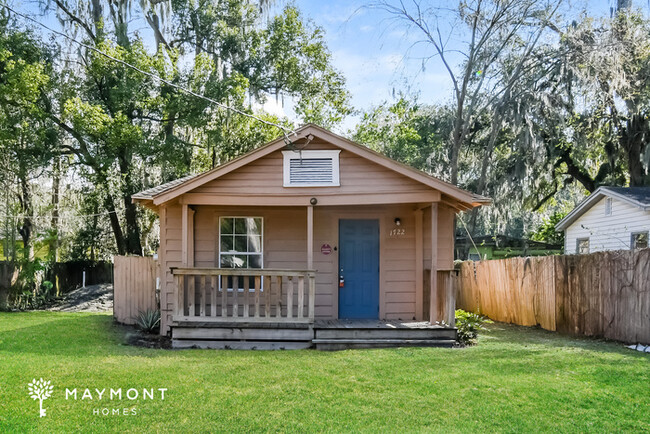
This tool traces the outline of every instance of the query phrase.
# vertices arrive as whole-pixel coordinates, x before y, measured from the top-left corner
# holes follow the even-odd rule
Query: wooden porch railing
[[[174,320],[180,321],[275,322],[314,322],[315,270],[248,269],[198,268],[172,268],[177,292],[176,296]]]

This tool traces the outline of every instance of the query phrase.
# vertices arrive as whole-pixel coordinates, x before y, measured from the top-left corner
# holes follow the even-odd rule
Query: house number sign
[[[402,237],[406,235],[406,229],[402,228],[397,228],[390,230],[389,235],[391,237]]]

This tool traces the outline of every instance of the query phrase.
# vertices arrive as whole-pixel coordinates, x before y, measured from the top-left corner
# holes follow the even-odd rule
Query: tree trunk
[[[122,190],[122,198],[125,210],[126,232],[126,250],[128,254],[142,255],[142,249],[140,237],[140,231],[137,216],[137,207],[133,202],[131,196],[134,192],[131,169],[132,169],[130,150],[125,150],[119,158],[120,171],[123,179]]]
[[[61,162],[60,155],[56,155],[54,159],[53,174],[52,197],[51,201],[52,205],[51,228],[52,233],[50,234],[49,249],[48,255],[54,267],[58,260],[58,254],[59,234],[58,230],[59,216],[59,198],[60,180]],[[53,282],[57,297],[60,295],[59,278],[55,273]]]
[[[31,238],[33,229],[33,208],[30,187],[26,178],[26,173],[21,173],[19,183],[20,181],[21,192],[19,199],[21,206],[22,224],[18,229],[23,242],[23,258],[26,260],[31,260],[32,254]]]
[[[645,177],[644,168],[641,155],[645,145],[646,133],[648,129],[648,122],[643,114],[635,114],[626,123],[625,131],[622,135],[620,140],[623,148],[625,150],[628,164],[628,171],[630,179],[630,186],[645,186]]]

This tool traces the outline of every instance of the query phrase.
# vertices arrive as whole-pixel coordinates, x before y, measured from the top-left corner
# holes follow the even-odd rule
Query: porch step
[[[283,350],[306,349],[312,346],[311,341],[246,341],[224,340],[204,340],[172,339],[172,348],[179,349],[195,348],[204,349],[222,349],[245,350]]]
[[[449,339],[454,340],[456,337],[456,329],[452,328],[422,328],[420,329],[396,328],[319,328],[315,327],[315,339],[366,339],[419,340],[425,339],[432,340]]]
[[[331,351],[350,349],[377,348],[408,347],[451,347],[455,344],[455,339],[363,339],[317,339],[312,340],[318,350]]]

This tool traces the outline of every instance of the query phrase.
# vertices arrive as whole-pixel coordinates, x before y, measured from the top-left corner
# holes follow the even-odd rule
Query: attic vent
[[[339,186],[339,151],[331,151],[303,151],[299,152],[291,151],[283,151],[284,161],[284,180],[283,185],[286,187],[303,187],[326,186]]]

